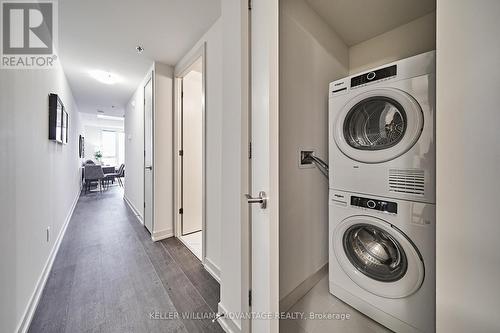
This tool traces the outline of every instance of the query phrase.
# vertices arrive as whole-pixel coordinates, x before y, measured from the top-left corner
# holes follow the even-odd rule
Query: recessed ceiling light
[[[136,46],[136,50],[140,55],[144,50],[144,48],[142,46],[138,45]]]
[[[102,83],[110,85],[114,84],[122,80],[119,76],[118,76],[109,72],[104,71],[100,70],[91,70],[89,73],[91,77]]]

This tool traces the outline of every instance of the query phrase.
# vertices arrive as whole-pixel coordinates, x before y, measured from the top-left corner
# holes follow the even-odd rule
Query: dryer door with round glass
[[[407,152],[415,143],[418,139],[422,130],[424,121],[421,108],[415,100],[408,94],[398,89],[380,88],[357,95],[346,104],[336,120],[333,131],[336,144],[345,155],[359,162],[372,163],[378,163],[391,160]]]
[[[424,265],[418,251],[410,240],[400,231],[392,226],[387,222],[371,216],[353,216],[342,221],[336,228],[332,236],[335,255],[344,272],[357,284],[362,288],[376,295],[389,298],[401,298],[411,295],[420,288],[424,278]]]

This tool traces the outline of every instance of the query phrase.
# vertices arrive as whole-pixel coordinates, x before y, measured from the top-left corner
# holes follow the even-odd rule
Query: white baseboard
[[[242,331],[241,326],[234,321],[231,317],[228,316],[218,317],[218,322],[226,333],[241,333]],[[218,313],[221,314],[227,314],[228,312],[226,308],[220,303],[218,303]]]
[[[164,230],[153,232],[152,236],[152,240],[156,242],[157,241],[171,237],[173,237],[174,233],[172,229],[166,229]]]
[[[279,307],[280,311],[287,311],[311,290],[328,272],[328,263],[327,263],[317,271],[307,278],[301,283],[293,290],[287,295],[281,299],[279,303]]]
[[[66,217],[63,225],[59,233],[52,249],[47,259],[41,274],[38,280],[34,291],[23,314],[17,328],[16,332],[21,333],[25,333],[29,328],[44,288],[53,265],[56,256],[70,220],[72,216],[80,195],[81,191],[79,190]]]
[[[221,283],[220,274],[220,268],[212,262],[209,258],[205,257],[204,265],[205,271],[206,269],[219,284]]]
[[[139,210],[135,207],[126,195],[124,194],[123,198],[126,203],[132,211],[136,217],[140,224],[144,225],[144,223],[142,215],[141,215]]]

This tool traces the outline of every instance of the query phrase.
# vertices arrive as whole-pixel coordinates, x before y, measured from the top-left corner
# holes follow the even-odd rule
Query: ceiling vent
[[[389,169],[389,191],[393,192],[402,193],[413,195],[419,195],[423,196],[425,192],[425,176],[423,170],[415,169]]]

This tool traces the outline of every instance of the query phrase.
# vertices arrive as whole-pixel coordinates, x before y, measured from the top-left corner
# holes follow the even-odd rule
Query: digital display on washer
[[[364,198],[364,197],[351,196],[351,205],[354,206],[370,209],[396,214],[397,214],[397,203],[393,202],[377,200],[377,199]]]
[[[366,73],[351,78],[351,88],[371,82],[372,82],[397,75],[397,65],[394,65]]]

